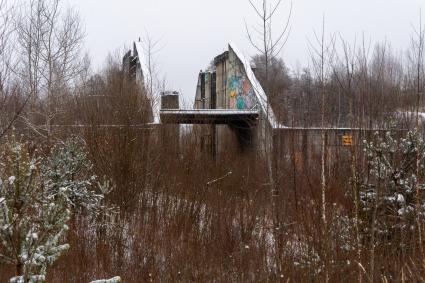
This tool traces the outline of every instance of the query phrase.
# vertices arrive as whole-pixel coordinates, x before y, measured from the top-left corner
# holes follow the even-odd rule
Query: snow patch
[[[118,276],[108,279],[95,280],[90,282],[91,283],[118,283],[122,282],[121,277]]]

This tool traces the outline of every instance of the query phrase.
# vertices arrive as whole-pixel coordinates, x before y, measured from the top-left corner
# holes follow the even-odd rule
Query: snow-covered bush
[[[108,279],[95,280],[90,282],[91,283],[118,283],[122,282],[121,278],[118,276]]]
[[[406,137],[396,140],[389,132],[382,138],[375,136],[375,142],[365,143],[365,151],[369,167],[368,173],[360,192],[361,217],[363,224],[365,235],[370,235],[371,232],[376,234],[378,238],[391,240],[396,238],[402,240],[417,230],[417,219],[423,220],[425,204],[423,193],[425,186],[425,141],[415,132],[408,132]],[[394,246],[395,241],[384,241]]]
[[[91,189],[91,183],[96,178],[88,174],[91,167],[82,148],[75,139],[70,140],[61,145],[54,148],[50,157],[44,160],[37,157],[37,152],[30,155],[25,144],[18,142],[13,136],[11,141],[5,143],[0,149],[0,264],[7,264],[15,267],[16,276],[11,278],[10,282],[44,282],[48,267],[70,246],[65,241],[65,236],[68,230],[67,224],[76,208],[82,207],[91,208],[98,205],[102,195],[94,193]]]

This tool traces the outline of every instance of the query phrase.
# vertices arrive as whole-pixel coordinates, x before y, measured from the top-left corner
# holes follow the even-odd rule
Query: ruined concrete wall
[[[141,95],[143,95],[149,100],[151,105],[151,109],[149,110],[150,122],[159,123],[159,101],[156,101],[156,99],[151,92],[150,86],[151,80],[148,67],[147,66],[144,57],[142,53],[143,49],[141,42],[133,42],[133,48],[131,49],[123,56],[122,67],[123,72],[127,75],[129,79],[134,80],[138,85],[142,91]]]
[[[244,65],[233,50],[230,47],[229,50],[221,54],[214,58],[215,72],[216,80],[215,84],[216,94],[216,108],[221,109],[253,109],[258,105],[258,101],[251,83],[246,74]],[[195,101],[195,109],[209,109],[211,104],[211,87],[213,72],[208,71],[206,72],[201,72],[198,77],[197,89]]]
[[[194,105],[194,109],[202,109],[202,105],[201,100],[202,102],[201,85],[201,79],[202,71],[201,71],[198,76],[198,79],[196,89]]]
[[[257,104],[257,100],[252,86],[246,75],[243,64],[231,48],[228,51],[216,57],[214,61],[216,69],[216,78],[217,100],[217,108],[226,109],[253,109]]]
[[[211,99],[211,73],[209,72],[205,72],[204,77],[204,98],[203,105],[204,109],[210,109]]]
[[[228,105],[227,103],[229,109],[253,109],[257,104],[257,100],[255,95],[254,90],[249,80],[246,75],[243,64],[231,48],[229,51],[229,61],[228,74],[227,81],[228,79],[227,97]]]
[[[214,62],[216,69],[216,84],[217,108],[220,109],[226,109],[227,107],[227,103],[226,99],[227,93],[227,77],[228,72],[227,65],[228,65],[227,52],[226,52],[221,55],[216,57],[214,61]]]
[[[201,71],[198,76],[198,80],[197,85],[195,98],[194,105],[194,109],[211,109],[212,99],[213,99],[212,94],[212,90],[211,92],[213,80],[212,79],[215,74],[215,72],[207,71],[205,72]]]
[[[219,55],[214,58],[214,70],[199,73],[194,106],[195,109],[209,109],[213,108],[222,109],[237,109],[241,110],[254,109],[261,109],[255,90],[247,74],[246,68],[249,68],[249,64],[244,64],[241,60],[246,60],[239,57],[229,44],[229,50]],[[219,154],[224,152],[234,145],[243,150],[245,145],[252,149],[259,146],[262,151],[266,146],[271,148],[271,142],[265,138],[269,133],[266,130],[268,121],[266,113],[260,113],[261,118],[257,126],[251,127],[245,125],[211,126],[207,127],[201,126],[194,126],[201,137],[200,146],[207,147],[207,144],[213,144],[212,139],[215,139],[215,144],[216,150]],[[215,76],[215,84],[212,77]],[[215,91],[212,87],[214,83]]]

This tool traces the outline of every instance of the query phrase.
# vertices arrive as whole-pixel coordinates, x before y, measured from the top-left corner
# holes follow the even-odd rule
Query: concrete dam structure
[[[261,85],[255,76],[249,62],[233,44],[229,44],[227,51],[215,57],[210,67],[206,70],[199,72],[193,110],[169,109],[160,109],[160,123],[173,124],[195,124],[194,129],[199,137],[199,147],[208,148],[214,157],[228,149],[230,144],[234,144],[240,151],[253,150],[266,146],[264,137],[271,129],[280,127],[274,116],[273,111],[268,102],[267,97]],[[210,126],[199,126],[206,123]]]
[[[276,118],[265,91],[256,77],[248,59],[244,57],[234,44],[230,43],[227,51],[217,55],[207,69],[199,72],[193,109],[188,110],[179,108],[179,93],[171,91],[162,92],[159,98],[161,102],[152,102],[152,123],[167,131],[178,132],[181,124],[192,124],[191,132],[195,134],[200,151],[208,152],[214,158],[224,153],[232,147],[236,148],[242,152],[250,152],[255,151],[262,152],[266,149],[282,159],[294,158],[295,155],[297,160],[309,160],[311,154],[320,150],[322,132],[324,135],[328,156],[349,154],[353,146],[360,145],[360,141],[377,131],[387,131],[378,129],[334,128],[298,128],[282,125]],[[144,62],[142,44],[135,41],[132,50],[125,55],[123,61],[123,69],[144,87],[149,79],[149,70]]]

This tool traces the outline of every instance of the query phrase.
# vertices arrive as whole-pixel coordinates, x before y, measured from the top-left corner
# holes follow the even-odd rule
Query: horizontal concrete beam
[[[240,110],[218,109],[200,109],[198,110],[161,110],[160,115],[161,123],[166,124],[231,124],[242,123],[252,125],[256,124],[260,113],[256,110]]]
[[[323,127],[325,128],[317,127],[282,127],[280,128],[274,128],[273,130],[277,132],[294,131],[321,132],[322,130],[326,132],[406,132],[410,129],[393,129],[375,128],[377,129],[371,128],[361,128],[339,127]]]

